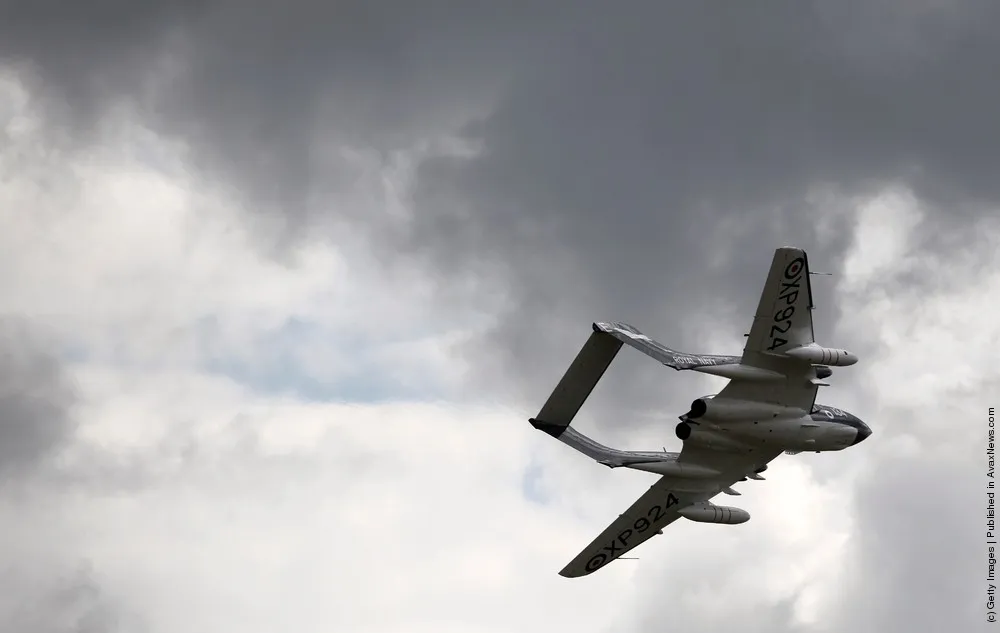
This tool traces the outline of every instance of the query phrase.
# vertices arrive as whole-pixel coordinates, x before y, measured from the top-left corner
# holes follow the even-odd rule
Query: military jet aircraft
[[[702,523],[739,524],[750,520],[746,510],[712,504],[710,500],[721,492],[739,496],[731,487],[742,480],[759,480],[768,463],[783,453],[838,451],[857,444],[871,435],[871,428],[855,416],[832,406],[814,404],[818,389],[832,373],[831,366],[855,365],[858,357],[844,350],[817,346],[814,336],[810,274],[806,252],[798,248],[784,247],[776,250],[742,356],[683,354],[658,343],[625,323],[598,322],[586,343],[531,424],[574,449],[611,468],[624,467],[661,475],[659,480],[559,573],[566,578],[590,575],[657,534],[680,517]],[[684,443],[681,452],[617,450],[600,444],[570,427],[573,419],[624,343],[667,366],[730,378],[720,393],[695,399],[688,412],[681,416],[674,433]]]

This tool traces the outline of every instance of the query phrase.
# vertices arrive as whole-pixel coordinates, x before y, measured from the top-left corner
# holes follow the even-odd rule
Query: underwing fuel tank
[[[739,508],[724,506],[719,506],[709,503],[701,503],[685,507],[677,511],[680,515],[692,521],[704,523],[727,524],[741,524],[749,521],[750,517],[748,512]]]
[[[832,366],[848,366],[853,365],[859,361],[857,356],[845,350],[822,347],[813,343],[808,345],[798,347],[785,351],[784,354],[790,357],[810,362],[814,364]]]

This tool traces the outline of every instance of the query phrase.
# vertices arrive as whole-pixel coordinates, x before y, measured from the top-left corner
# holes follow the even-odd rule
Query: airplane
[[[702,523],[740,524],[750,520],[749,512],[739,508],[716,505],[709,501],[720,493],[740,496],[731,486],[746,479],[761,480],[769,462],[784,453],[839,451],[858,444],[870,436],[873,430],[856,416],[838,408],[814,403],[819,388],[835,367],[852,366],[859,358],[846,350],[816,345],[812,317],[813,303],[807,254],[802,248],[782,247],[775,251],[742,356],[685,354],[664,346],[629,325],[617,322],[595,322],[590,336],[538,414],[529,420],[532,426],[611,469],[622,467],[660,475],[658,481],[558,573],[565,578],[588,576],[643,543],[680,518]],[[619,450],[600,444],[569,426],[573,419],[624,344],[677,371],[690,370],[730,379],[721,392],[696,399],[681,418],[674,431],[683,444],[681,452]]]

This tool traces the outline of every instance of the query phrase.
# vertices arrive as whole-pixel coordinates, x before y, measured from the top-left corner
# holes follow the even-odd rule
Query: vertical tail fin
[[[776,249],[744,350],[744,359],[748,353],[777,353],[814,342],[812,311],[813,304],[808,262],[805,251],[797,248],[784,247]]]

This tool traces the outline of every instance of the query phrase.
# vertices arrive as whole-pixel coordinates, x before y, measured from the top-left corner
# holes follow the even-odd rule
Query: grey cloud
[[[696,204],[726,215],[776,203],[799,205],[802,189],[819,181],[855,185],[901,175],[939,196],[992,196],[996,140],[991,117],[998,97],[992,77],[994,4],[971,1],[940,6],[884,0],[873,3],[760,3],[743,7],[633,2],[610,9],[602,2],[555,5],[426,2],[324,3],[302,0],[284,5],[184,0],[135,4],[95,0],[64,6],[52,2],[8,4],[0,28],[0,57],[34,67],[46,86],[85,122],[120,97],[138,98],[151,122],[195,145],[201,160],[256,194],[302,191],[339,175],[318,160],[314,132],[319,128],[353,142],[396,148],[443,118],[440,111],[505,91],[497,112],[480,129],[492,154],[462,177],[462,187],[506,185],[510,216],[577,212],[579,199],[594,196],[602,214],[627,213],[631,221],[649,214],[651,196],[663,198],[658,209],[672,217]],[[169,52],[180,65],[163,90],[146,94],[143,77],[159,70],[157,56]],[[288,213],[309,198],[289,197]]]
[[[141,89],[141,83],[168,35],[200,6],[206,4],[201,0],[183,0],[165,3],[131,3],[118,0],[99,0],[67,3],[49,0],[30,2],[9,0],[0,4],[0,60],[21,70],[27,79],[41,81],[49,98],[42,101],[52,116],[71,126],[83,143],[97,141],[95,124],[116,99]]]
[[[257,214],[252,218],[270,230],[283,225],[298,237],[319,216],[346,214],[348,209],[329,209],[313,194],[352,182],[351,166],[329,149],[335,142],[387,150],[408,145],[431,129],[439,129],[487,101],[515,59],[522,58],[538,22],[551,25],[556,8],[510,10],[509,6],[483,2],[462,3],[326,2],[304,0],[288,3],[185,0],[134,4],[98,0],[74,3],[71,10],[57,10],[48,3],[20,6],[0,22],[0,58],[31,70],[49,111],[89,143],[100,130],[100,117],[120,101],[137,105],[147,124],[166,134],[180,137],[189,147],[198,175],[221,182]]]
[[[122,96],[139,100],[150,123],[189,142],[203,173],[236,186],[268,233],[285,222],[297,236],[325,217],[353,215],[349,208],[328,208],[315,193],[353,181],[358,176],[319,140],[331,138],[385,151],[407,145],[429,129],[440,130],[494,100],[491,114],[465,132],[482,139],[487,154],[476,161],[432,160],[419,173],[417,221],[411,232],[393,235],[370,216],[353,220],[377,225],[387,255],[421,256],[445,277],[480,260],[505,268],[517,303],[485,349],[514,347],[497,369],[507,375],[539,360],[542,377],[556,369],[530,353],[534,344],[515,334],[523,326],[545,334],[593,318],[618,317],[682,343],[694,335],[684,316],[714,294],[731,298],[724,305],[753,305],[763,253],[787,241],[808,246],[817,263],[836,261],[845,244],[842,219],[821,236],[814,223],[829,210],[806,199],[809,189],[825,184],[851,194],[900,178],[953,212],[979,213],[982,201],[995,198],[997,91],[991,64],[997,44],[988,27],[998,10],[990,3],[792,3],[769,2],[721,8],[683,3],[575,3],[571,6],[479,3],[323,3],[303,1],[290,3],[166,2],[120,8],[114,3],[76,3],[71,14],[21,6],[1,28],[2,56],[29,59],[53,94],[62,96],[73,111],[92,112]],[[179,65],[161,90],[147,92],[138,72],[123,72],[118,65],[154,73],[158,54],[169,51]],[[722,220],[737,222],[740,239],[722,241],[714,234]],[[700,270],[715,248],[729,253],[714,275]]]
[[[851,197],[894,181],[905,181],[928,200],[946,208],[951,224],[959,212],[977,213],[976,201],[998,197],[992,179],[999,157],[992,118],[999,96],[989,63],[997,40],[983,28],[994,9],[983,4],[951,7],[966,20],[911,16],[901,7],[882,2],[882,9],[898,19],[876,29],[827,3],[760,3],[721,10],[710,5],[665,5],[582,16],[553,37],[543,62],[520,75],[493,115],[466,131],[485,145],[486,155],[470,163],[446,158],[424,166],[418,196],[422,221],[409,246],[447,270],[483,253],[508,267],[518,301],[493,338],[476,355],[491,349],[509,352],[508,372],[525,371],[526,389],[534,401],[543,396],[565,361],[549,364],[554,347],[537,345],[537,337],[575,326],[583,337],[590,318],[622,318],[675,346],[690,347],[705,330],[692,312],[706,310],[713,298],[743,309],[735,328],[747,327],[771,249],[786,242],[808,247],[815,267],[836,270],[847,243],[845,211],[811,201],[810,190],[826,186]],[[817,297],[820,334],[836,320],[835,307]],[[738,237],[726,241],[715,236],[723,221],[739,226]],[[727,254],[719,270],[703,270],[719,249]],[[824,218],[833,223],[823,234],[816,226]],[[454,209],[472,210],[463,223]],[[558,339],[566,356],[574,345]],[[741,346],[736,328],[733,348]]]
[[[69,437],[74,427],[69,411],[75,397],[72,387],[63,375],[60,365],[47,351],[41,338],[20,320],[0,317],[0,476],[16,474],[35,466]]]
[[[136,631],[143,630],[140,623],[124,612],[116,602],[102,590],[89,565],[83,564],[69,573],[32,589],[27,589],[24,577],[7,570],[0,578],[0,582],[8,586],[7,600],[14,596],[19,597],[17,605],[6,614],[0,613],[0,629],[25,633],[113,633],[117,631]]]
[[[985,483],[985,459],[960,461],[939,453],[913,458],[883,458],[857,490],[856,511],[857,521],[850,544],[851,571],[842,590],[843,607],[822,630],[839,631],[907,630],[911,631],[978,630],[986,618]],[[985,456],[985,449],[967,442],[967,454]]]

